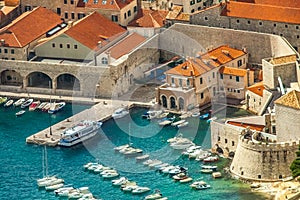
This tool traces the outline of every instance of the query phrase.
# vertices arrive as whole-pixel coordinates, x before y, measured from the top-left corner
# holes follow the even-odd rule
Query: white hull
[[[97,134],[97,130],[99,129],[95,130],[91,133],[87,134],[88,135],[82,136],[82,137],[72,141],[73,142],[60,142],[58,143],[60,146],[69,147],[73,146],[89,139],[93,137]]]

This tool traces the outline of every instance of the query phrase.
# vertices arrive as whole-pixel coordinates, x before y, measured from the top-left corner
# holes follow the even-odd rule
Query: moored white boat
[[[127,144],[124,144],[126,145],[122,145],[114,148],[115,151],[119,151],[125,148],[127,148],[131,145]]]
[[[195,145],[193,142],[186,138],[183,138],[181,139],[176,142],[170,143],[170,146],[174,149],[180,150],[181,149],[185,149],[191,146]]]
[[[187,121],[186,121],[182,123],[177,125],[178,128],[180,128],[188,126],[189,122]]]
[[[65,130],[61,135],[61,138],[58,144],[61,146],[68,147],[75,145],[91,138],[96,135],[102,124],[102,122],[93,121],[89,120],[83,120],[74,126]]]
[[[187,177],[178,181],[181,183],[187,183],[192,181],[194,179],[190,177]]]
[[[41,102],[39,101],[36,101],[32,102],[32,103],[29,107],[29,111],[33,111],[37,109],[36,108],[40,105]]]
[[[110,173],[106,173],[101,176],[104,178],[113,178],[118,176],[120,175],[116,172],[108,172]]]
[[[132,190],[133,195],[134,194],[139,194],[144,193],[150,191],[150,188],[146,187],[138,187]]]
[[[195,181],[197,182],[193,182],[190,186],[191,187],[199,190],[204,189],[210,188],[210,184],[209,186],[205,181]]]
[[[127,109],[123,108],[118,108],[120,109],[115,110],[113,114],[112,115],[113,118],[116,119],[122,118],[129,114],[129,111]]]
[[[155,193],[148,195],[143,199],[146,200],[151,200],[158,199],[162,197],[162,194],[159,192],[155,192]]]
[[[175,121],[175,116],[174,116],[170,118],[164,118],[158,122],[160,126],[165,126],[170,124],[173,123],[174,119]]]
[[[150,156],[147,154],[146,154],[136,157],[136,161],[141,161],[149,158]]]
[[[57,183],[59,184],[49,185],[51,186],[46,186],[45,188],[47,191],[54,190],[58,189],[63,187],[65,185],[62,183]]]
[[[58,184],[63,183],[64,181],[63,179],[55,178],[53,179],[51,179],[46,181],[38,182],[38,186],[41,187],[45,187]]]
[[[126,183],[127,181],[128,183],[128,179],[125,177],[119,177],[121,178],[110,181],[112,182],[112,185],[114,185],[118,186]]]
[[[170,125],[172,126],[176,126],[182,123],[186,122],[186,120],[181,120],[174,122]]]
[[[25,110],[20,110],[22,111],[19,111],[14,115],[19,116],[20,116],[24,114],[25,112]]]
[[[12,105],[14,101],[14,100],[11,99],[7,101],[4,105],[4,107],[8,107]]]
[[[61,110],[66,104],[65,102],[60,102],[58,103],[53,103],[50,107],[48,111],[48,113],[53,114]]]
[[[21,108],[25,108],[31,105],[33,101],[33,99],[27,99],[26,101],[21,104]]]
[[[42,102],[37,108],[38,110],[42,110],[47,103],[48,105],[48,102]]]
[[[74,190],[74,187],[64,187],[54,190],[55,195],[62,196],[68,196],[69,191]]]
[[[25,98],[20,98],[20,99],[13,103],[13,106],[17,107],[18,106],[19,106],[25,102]]]
[[[204,159],[203,158],[203,162],[214,162],[219,160],[218,156],[210,156]]]

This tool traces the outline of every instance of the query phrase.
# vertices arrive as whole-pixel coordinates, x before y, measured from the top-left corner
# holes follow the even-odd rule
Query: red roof
[[[237,0],[235,1],[241,2],[252,3],[261,4],[265,4],[270,5],[283,7],[300,8],[300,5],[298,1],[296,0]]]
[[[163,27],[165,22],[168,11],[162,10],[151,10],[144,9],[140,10],[134,20],[131,21],[128,25],[128,26],[143,27]]]
[[[262,131],[263,131],[263,130],[265,126],[264,125],[252,124],[239,122],[229,121],[227,123],[232,125],[241,127],[246,128],[250,128],[251,130]]]
[[[91,49],[93,49],[97,48],[99,42],[106,42],[106,40],[117,35],[124,33],[126,30],[117,24],[109,20],[102,15],[96,12],[93,12],[93,13],[78,21],[68,30],[64,32],[66,34],[79,42],[84,45]]]
[[[230,67],[228,67],[224,66],[220,68],[219,71],[222,74],[232,75],[236,76],[243,77],[247,74],[247,70],[246,69],[242,69]]]
[[[263,91],[265,88],[263,84],[263,82],[258,82],[260,83],[257,83],[247,88],[248,90],[262,97],[263,95]]]
[[[253,19],[260,20],[274,21],[281,22],[299,24],[300,22],[300,12],[299,5],[296,6],[297,8],[288,7],[276,6],[268,0],[264,2],[269,2],[269,6],[268,4],[256,4],[240,2],[231,1],[227,2],[225,7],[222,11],[221,15],[224,16]],[[295,4],[300,3],[295,1]],[[293,4],[291,3],[290,5],[294,5],[294,2]],[[265,0],[261,0],[261,2],[263,1]],[[276,4],[279,5],[279,3]]]
[[[84,0],[79,0],[77,6],[80,7],[96,8],[108,10],[120,10],[135,0],[85,0],[86,3],[84,3]]]
[[[132,33],[127,37],[125,39],[118,43],[110,49],[109,48],[110,53],[113,58],[117,59],[126,54],[127,54],[133,49],[146,40],[146,38],[136,33]]]
[[[55,13],[45,8],[41,7],[38,7],[29,12],[25,12],[10,24],[0,30],[0,39],[5,40],[5,45],[12,47],[23,47],[42,36],[47,32],[59,24],[63,22],[61,18]]]

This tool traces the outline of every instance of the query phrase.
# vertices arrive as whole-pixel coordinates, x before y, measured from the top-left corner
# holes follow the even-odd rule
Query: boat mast
[[[46,145],[44,145],[45,159],[44,163],[45,161],[45,176],[48,177],[48,164],[47,153],[47,149]]]

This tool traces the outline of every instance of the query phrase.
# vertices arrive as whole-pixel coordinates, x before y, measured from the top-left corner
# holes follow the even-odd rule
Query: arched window
[[[167,100],[166,96],[163,95],[162,98],[162,103],[163,107],[167,108]]]
[[[170,99],[171,109],[177,108],[176,107],[176,101],[174,97],[171,97]]]
[[[183,98],[179,98],[179,109],[182,110],[184,109],[184,99]]]
[[[108,59],[105,57],[104,56],[101,60],[101,63],[104,64],[108,64]]]

